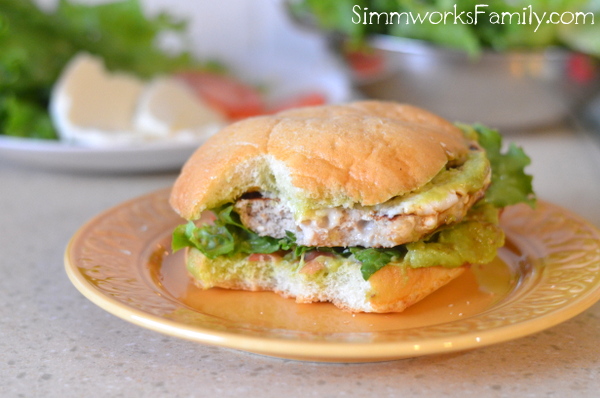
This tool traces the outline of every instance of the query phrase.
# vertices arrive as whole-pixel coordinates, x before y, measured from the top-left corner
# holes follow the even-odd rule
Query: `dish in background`
[[[108,71],[102,58],[86,53],[78,53],[65,67],[61,75],[53,87],[48,109],[60,141],[88,147],[124,146],[156,141],[168,142],[186,140],[202,141],[225,125],[226,119],[224,114],[205,103],[187,84],[172,76],[158,76],[146,81],[132,74]]]
[[[547,126],[562,121],[580,109],[600,88],[600,66],[588,56],[557,48],[553,48],[538,52],[500,52],[485,51],[477,58],[460,51],[434,46],[425,42],[383,35],[371,38],[368,45],[374,50],[361,58],[360,54],[347,58],[357,89],[368,97],[406,102],[429,109],[451,120],[466,123],[481,123],[504,131]],[[341,43],[335,43],[334,47],[341,51]]]
[[[59,171],[122,173],[167,171],[179,169],[198,146],[202,144],[204,140],[190,140],[178,142],[162,141],[103,147],[92,147],[78,146],[59,141],[43,140],[11,137],[0,135],[0,158],[24,165]],[[278,73],[272,73],[262,80],[267,91],[267,99],[273,106],[283,99],[318,90],[329,104],[347,101],[351,94],[350,84],[344,72],[333,64],[328,68],[308,71],[306,65],[296,65],[288,70],[279,69]]]
[[[0,135],[0,158],[8,160],[18,164],[49,170],[80,172],[127,173],[166,171],[177,171],[198,146],[201,142],[171,143],[165,142],[113,147],[103,147],[97,148],[76,146],[56,141],[9,137]]]
[[[453,282],[400,314],[352,314],[338,310],[331,303],[299,304],[269,292],[245,292],[214,289],[202,291],[192,285],[185,271],[181,253],[170,255],[169,244],[171,231],[181,220],[168,205],[169,190],[162,190],[130,201],[105,212],[83,226],[72,238],[65,252],[65,269],[74,286],[90,300],[107,311],[130,322],[165,334],[198,342],[278,357],[323,362],[369,362],[459,351],[507,341],[546,329],[579,314],[600,299],[600,231],[578,217],[554,205],[539,201],[536,210],[520,205],[507,208],[500,221],[507,234],[507,244],[491,264],[476,267]]]
[[[600,64],[598,60],[598,29],[584,23],[550,24],[548,20],[539,32],[524,21],[496,24],[494,28],[487,24],[440,24],[430,19],[419,24],[401,23],[401,19],[387,20],[392,11],[405,11],[411,14],[436,14],[441,6],[453,15],[472,12],[473,3],[458,5],[440,1],[421,4],[368,1],[363,3],[363,24],[350,23],[349,9],[342,6],[323,6],[321,2],[288,0],[286,9],[291,20],[297,24],[321,35],[330,42],[330,47],[347,63],[357,90],[368,97],[406,102],[428,109],[450,120],[466,123],[481,123],[505,131],[533,128],[540,128],[581,117],[582,108],[593,95],[600,93]],[[511,1],[499,1],[486,7],[488,13],[507,14],[521,9]],[[597,10],[591,0],[570,4],[592,14]],[[545,15],[557,10],[555,3],[539,4]],[[382,21],[372,19],[383,15]],[[360,18],[360,14],[353,9],[354,15]]]

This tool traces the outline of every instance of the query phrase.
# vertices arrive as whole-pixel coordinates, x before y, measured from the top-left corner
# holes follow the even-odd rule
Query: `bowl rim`
[[[487,48],[483,48],[479,54],[471,55],[463,50],[437,45],[424,40],[415,39],[383,34],[375,34],[369,36],[367,40],[368,46],[373,49],[378,50],[401,54],[421,56],[429,56],[451,58],[457,58],[479,60],[483,59],[498,60],[509,58],[513,60],[521,59],[526,60],[543,58],[548,61],[564,61],[579,52],[556,46],[552,46],[537,50],[517,50],[499,51]]]

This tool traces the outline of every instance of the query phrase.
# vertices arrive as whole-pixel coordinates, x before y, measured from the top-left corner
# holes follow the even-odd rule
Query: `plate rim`
[[[197,148],[207,138],[203,138],[196,140],[186,140],[178,141],[160,140],[144,142],[124,144],[93,146],[89,146],[73,144],[59,140],[7,136],[0,134],[0,150],[8,151],[37,153],[41,152],[46,153],[56,153],[60,154],[71,153],[121,153],[170,150],[177,149]]]
[[[193,152],[206,140],[200,139],[196,141],[159,141],[95,147],[81,146],[64,142],[30,138],[14,137],[0,135],[0,152],[2,159],[13,164],[33,168],[41,168],[63,172],[68,171],[80,173],[132,173],[166,171],[174,171],[180,169]]]
[[[105,217],[110,213],[152,197],[164,195],[171,188],[165,188],[123,202],[100,213],[83,224],[72,236],[66,246],[64,253],[64,264],[67,275],[71,282],[80,293],[100,308],[122,319],[139,326],[167,335],[200,343],[245,351],[275,357],[317,362],[368,362],[385,361],[425,355],[448,353],[483,347],[508,341],[536,333],[557,325],[583,312],[600,300],[600,283],[594,284],[594,289],[563,306],[537,317],[521,320],[515,323],[481,331],[472,331],[440,337],[428,338],[426,344],[418,344],[419,340],[404,340],[377,342],[317,341],[246,335],[236,332],[222,331],[165,318],[128,305],[105,294],[87,280],[79,270],[71,256],[74,244],[96,221]],[[549,202],[539,201],[558,210],[572,219],[591,228],[600,237],[600,230],[577,214]],[[506,304],[501,304],[473,316],[494,310]],[[317,352],[326,348],[328,354],[319,356]]]

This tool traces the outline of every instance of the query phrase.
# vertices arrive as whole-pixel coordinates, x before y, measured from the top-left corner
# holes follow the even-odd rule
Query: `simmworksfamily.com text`
[[[531,25],[535,27],[535,33],[544,24],[595,24],[593,12],[574,11],[548,12],[537,12],[531,4],[518,12],[489,12],[486,4],[479,4],[474,6],[473,10],[459,10],[455,3],[452,10],[438,11],[429,11],[424,13],[404,12],[375,12],[359,5],[354,5],[352,21],[355,24],[431,24],[465,24],[476,25],[484,20],[492,24],[514,24]]]

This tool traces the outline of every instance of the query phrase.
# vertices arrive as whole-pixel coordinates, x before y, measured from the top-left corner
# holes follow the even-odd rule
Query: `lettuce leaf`
[[[191,221],[184,225],[177,226],[172,237],[172,250],[175,252],[187,246],[194,247],[200,251],[207,257],[211,259],[224,255],[234,255],[240,253],[250,254],[255,253],[261,253],[266,254],[275,252],[284,248],[289,249],[293,243],[290,236],[283,239],[278,239],[266,236],[260,236],[243,225],[239,219],[239,215],[233,211],[233,204],[228,204],[213,210],[216,218],[213,224],[206,224],[198,227]]]
[[[348,249],[361,264],[361,273],[364,280],[368,280],[374,273],[388,264],[393,261],[401,259],[406,252],[405,246],[396,246],[398,247],[387,249],[371,248],[353,247]]]
[[[0,126],[4,120],[4,133],[11,136],[36,138],[41,139],[53,139],[57,138],[51,119],[45,108],[41,107],[36,101],[25,98],[18,98],[11,94],[10,96],[0,97]]]
[[[490,161],[492,170],[492,177],[491,184],[485,195],[485,201],[492,204],[498,208],[502,208],[511,205],[523,202],[533,207],[535,205],[536,199],[533,189],[532,182],[532,176],[525,173],[525,167],[532,162],[522,149],[511,143],[505,153],[502,153],[502,137],[497,130],[491,129],[479,124],[472,125],[474,126],[459,125],[467,135],[475,133],[478,141],[485,150],[487,156]]]
[[[333,252],[348,257],[351,253],[344,248],[336,247],[313,247],[297,245],[295,236],[291,231],[286,231],[286,237],[279,239],[266,236],[260,236],[242,224],[237,213],[233,209],[233,204],[227,204],[213,210],[216,218],[213,224],[205,224],[197,227],[194,222],[190,221],[186,224],[178,226],[173,232],[171,245],[173,253],[186,247],[194,247],[200,251],[209,258],[213,259],[220,255],[231,256],[239,253],[254,254],[267,254],[285,250],[292,259],[302,258],[307,251],[318,250],[324,252]]]
[[[532,2],[531,0],[499,0],[488,2],[473,0],[450,1],[446,0],[363,0],[349,1],[298,0],[293,2],[292,13],[298,19],[316,26],[326,31],[340,34],[355,46],[365,44],[369,36],[375,34],[384,34],[427,41],[439,46],[455,48],[464,51],[472,56],[478,56],[485,48],[500,51],[538,49],[554,46],[559,46],[586,53],[595,56],[600,56],[600,25],[597,21],[600,16],[600,7],[597,0],[548,0]],[[567,17],[578,12],[590,13],[585,21],[580,17],[578,23],[547,23],[548,16],[553,12],[560,14],[567,12]],[[415,19],[418,13],[424,19],[423,23],[406,22],[406,17],[400,22],[387,23],[384,16],[378,23],[377,14],[384,15],[394,13],[411,13]],[[513,15],[513,20],[509,23],[508,19],[503,22],[493,18],[493,14],[500,15],[504,14]],[[529,20],[529,7],[543,20],[539,24],[536,19]],[[476,25],[473,20],[475,9],[479,4],[479,14]],[[450,13],[446,22],[440,21],[439,14]],[[371,12],[375,17],[371,21]]]

